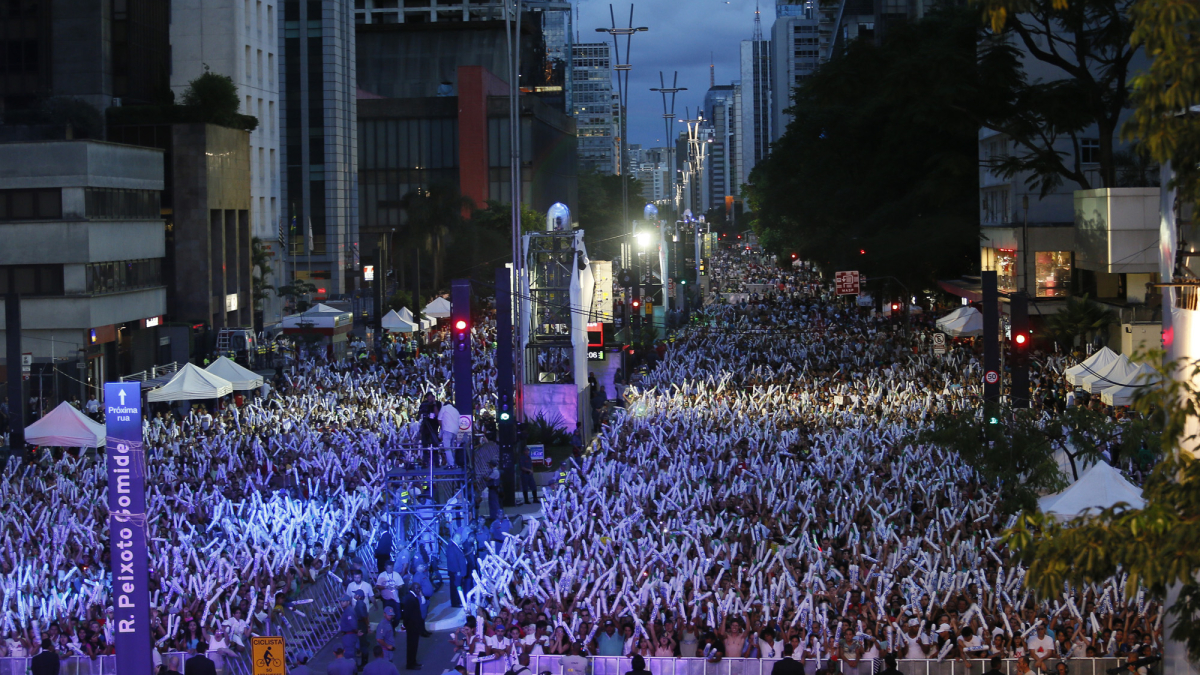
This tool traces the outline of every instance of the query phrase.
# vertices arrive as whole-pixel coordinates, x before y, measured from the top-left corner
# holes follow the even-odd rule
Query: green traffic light
[[[498,418],[502,421],[507,421],[510,417],[509,413],[506,412],[502,412]]]
[[[996,417],[992,417],[990,418],[989,419],[989,423],[994,425],[999,423],[999,419]]]

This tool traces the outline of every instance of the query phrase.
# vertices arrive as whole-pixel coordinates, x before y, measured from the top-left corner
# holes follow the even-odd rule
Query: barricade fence
[[[125,675],[118,673],[115,655],[104,655],[93,658],[85,656],[74,656],[60,659],[59,675]],[[250,675],[250,670],[244,659],[236,659],[209,652],[208,656],[213,659],[218,668],[217,673],[224,675]],[[0,657],[0,675],[25,675],[30,672],[32,657]],[[177,659],[179,673],[184,671],[184,663],[194,655],[187,652],[169,652],[162,655],[162,664],[170,664],[172,659]]]
[[[645,657],[646,667],[653,675],[770,675],[775,664],[782,659],[726,658],[713,662],[701,658]],[[990,670],[990,661],[985,659],[968,659],[966,663],[958,660],[916,660],[902,659],[897,662],[897,668],[905,675],[982,675]],[[882,659],[861,661],[857,666],[849,667],[844,661],[804,660],[805,675],[814,675],[819,668],[834,669],[843,675],[872,675],[886,669]],[[1067,661],[1069,675],[1106,675],[1107,670],[1121,667],[1123,660],[1115,658],[1076,658]],[[588,657],[590,675],[624,675],[633,670],[631,657]],[[559,662],[561,655],[530,656],[530,669],[536,674],[547,672],[557,675],[564,672]],[[506,659],[498,658],[479,662],[479,675],[503,675],[511,666]],[[1013,675],[1017,672],[1016,659],[1004,659],[1001,670],[1006,675]],[[1046,660],[1047,671],[1054,672],[1051,665],[1059,659]]]

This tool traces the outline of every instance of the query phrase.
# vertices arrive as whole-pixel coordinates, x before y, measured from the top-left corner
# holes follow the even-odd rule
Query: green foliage
[[[503,235],[511,240],[511,226],[512,216],[510,203],[491,200],[487,200],[485,208],[474,210],[471,215],[471,221],[475,224],[488,230]],[[521,227],[522,233],[541,231],[545,229],[546,216],[522,203],[520,212]]]
[[[564,422],[557,415],[553,420],[540,413],[537,417],[524,423],[525,440],[527,444],[560,445],[568,444],[570,440],[570,435],[566,430]]]
[[[938,415],[931,428],[918,434],[916,441],[931,444],[959,454],[966,464],[973,467],[987,480],[996,482],[1000,485],[1001,504],[997,507],[1006,513],[1035,508],[1038,494],[1057,491],[1065,487],[1066,483],[1054,460],[1054,441],[1038,426],[1037,417],[1031,410],[997,409],[978,418],[973,412]]]
[[[1200,115],[1195,106],[1200,105],[1200,78],[1195,69],[1200,60],[1200,5],[1193,0],[1138,0],[1129,9],[1133,26],[1132,43],[1142,46],[1151,60],[1149,67],[1132,80],[1135,112],[1123,131],[1128,138],[1137,139],[1150,157],[1161,164],[1170,163],[1175,172],[1173,183],[1185,202],[1194,202],[1200,199]]]
[[[1106,335],[1107,327],[1118,319],[1114,311],[1089,300],[1087,294],[1069,299],[1064,309],[1046,318],[1043,323],[1043,329],[1047,335],[1068,352],[1075,348],[1079,341],[1087,341],[1097,334]]]
[[[435,292],[443,287],[449,261],[454,260],[456,268],[471,265],[467,258],[477,258],[485,245],[493,252],[494,242],[481,242],[477,232],[468,229],[466,215],[475,208],[474,202],[460,193],[453,185],[438,184],[425,188],[421,188],[404,195],[399,203],[404,215],[404,225],[397,229],[393,244],[398,255],[407,248],[420,251],[423,274],[432,279]],[[456,249],[451,256],[451,246],[456,244]]]
[[[828,268],[871,270],[871,276],[893,275],[911,287],[978,269],[978,125],[974,119],[987,115],[993,84],[976,60],[977,14],[961,9],[941,11],[923,20],[891,29],[881,46],[865,40],[852,43],[846,53],[822,66],[794,92],[793,119],[769,156],[757,164],[746,187],[748,210],[754,213],[755,230],[767,251],[780,255],[795,252]]]
[[[251,237],[251,260],[254,271],[252,292],[254,311],[262,311],[262,301],[269,297],[271,291],[276,290],[274,286],[266,282],[266,277],[274,271],[270,265],[271,254],[260,237]]]
[[[1200,662],[1200,591],[1196,577],[1200,562],[1200,463],[1195,456],[1198,437],[1195,431],[1200,411],[1200,361],[1186,364],[1170,364],[1160,370],[1166,380],[1163,387],[1147,387],[1134,404],[1161,433],[1162,457],[1142,488],[1146,506],[1140,510],[1125,509],[1119,505],[1092,516],[1061,522],[1040,513],[1026,512],[1006,535],[1008,542],[1029,567],[1028,582],[1043,598],[1057,597],[1066,581],[1078,585],[1087,582],[1098,582],[1122,571],[1127,573],[1126,592],[1134,592],[1140,583],[1155,594],[1165,594],[1168,588],[1179,585],[1179,597],[1169,612],[1174,615],[1171,638],[1186,643],[1190,660]]]
[[[587,232],[589,255],[594,259],[611,259],[619,253],[623,238],[630,230],[630,224],[625,222],[622,204],[622,180],[627,180],[628,212],[630,220],[641,220],[644,205],[642,198],[642,182],[628,176],[608,176],[590,172],[578,176],[579,209],[575,215],[580,227]]]
[[[289,298],[294,306],[294,310],[298,312],[304,312],[312,306],[310,298],[317,290],[316,285],[304,279],[296,279],[292,283],[281,286],[275,289],[278,296],[281,297]]]
[[[244,128],[246,115],[239,115],[240,99],[237,88],[231,77],[210,72],[206,72],[190,82],[182,97],[182,105],[190,110],[200,121],[235,128]],[[257,125],[256,118],[253,124]]]
[[[416,319],[417,312],[411,309],[412,306],[411,295],[408,291],[400,289],[396,291],[386,300],[385,304],[387,310],[393,310],[398,312],[402,309],[408,307],[410,311],[414,311],[414,319]]]
[[[45,123],[54,124],[71,125],[73,137],[77,139],[103,139],[105,134],[104,123],[104,116],[95,107],[83,100],[65,96],[57,96],[46,99],[39,107],[39,113]]]

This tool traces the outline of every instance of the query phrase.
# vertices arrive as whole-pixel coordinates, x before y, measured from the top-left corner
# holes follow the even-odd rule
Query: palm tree
[[[433,288],[441,288],[444,269],[446,247],[456,231],[460,230],[465,221],[464,215],[474,209],[474,201],[462,195],[451,186],[435,185],[428,188],[420,188],[405,195],[399,203],[404,213],[404,227],[395,234],[398,239],[395,245],[400,249],[416,249],[429,257],[433,266]],[[420,305],[422,298],[415,301]]]
[[[263,311],[262,302],[271,296],[271,291],[276,288],[267,282],[267,277],[274,271],[270,265],[271,254],[260,237],[251,237],[251,259],[253,272],[252,277],[252,294],[253,312],[258,325],[262,325],[261,315]]]
[[[1063,311],[1047,317],[1043,325],[1046,333],[1056,342],[1067,351],[1073,349],[1080,340],[1087,341],[1095,334],[1105,330],[1111,324],[1117,320],[1116,314],[1113,310],[1090,301],[1088,295],[1069,299]]]

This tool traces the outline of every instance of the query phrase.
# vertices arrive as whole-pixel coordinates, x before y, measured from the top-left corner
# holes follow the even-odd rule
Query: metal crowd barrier
[[[714,663],[701,658],[645,657],[646,667],[654,675],[770,675],[774,666],[780,659],[724,658]],[[990,669],[990,661],[981,659],[968,659],[969,669],[959,660],[906,660],[897,661],[897,668],[905,675],[982,675]],[[845,662],[806,660],[804,664],[805,675],[814,675],[819,668],[830,669],[831,665],[842,675],[871,675],[885,669],[882,659],[865,661],[852,668],[846,666]],[[1122,660],[1115,658],[1079,658],[1066,660],[1069,675],[1105,675],[1108,669],[1120,667]],[[631,657],[589,657],[590,675],[624,675],[632,670]],[[560,675],[564,671],[559,662],[561,655],[530,656],[530,669],[535,673],[549,672],[553,675]],[[504,658],[479,662],[479,675],[501,675],[510,668]],[[1005,659],[1000,670],[1007,675],[1016,674],[1016,659]],[[1050,663],[1058,663],[1047,659],[1047,668],[1053,671]]]
[[[92,658],[85,656],[74,656],[60,659],[59,675],[124,675],[118,673],[116,665],[116,655],[105,655]],[[244,658],[221,657],[212,653],[208,654],[218,665],[217,671],[219,675],[251,675],[248,660]],[[26,675],[30,670],[32,657],[0,657],[0,675]],[[186,652],[169,652],[162,655],[162,664],[170,664],[172,658],[178,659],[178,670],[183,673],[185,661],[193,655]]]

